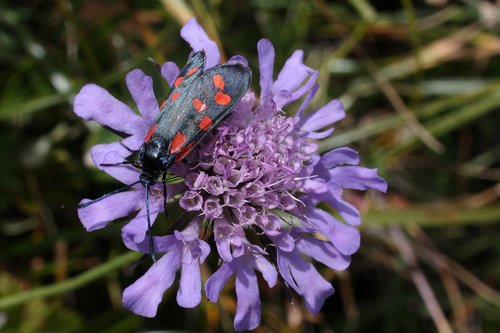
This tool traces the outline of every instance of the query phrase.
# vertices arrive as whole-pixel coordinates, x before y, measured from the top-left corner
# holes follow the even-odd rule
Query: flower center
[[[222,217],[225,212],[240,224],[245,225],[255,224],[258,216],[265,216],[274,210],[295,212],[300,201],[295,196],[305,191],[304,182],[312,174],[311,159],[316,153],[316,146],[308,141],[295,126],[293,118],[276,115],[269,118],[239,125],[230,121],[219,127],[212,143],[200,149],[200,164],[201,168],[186,177],[188,186],[191,190],[181,200],[181,206],[188,210],[201,210],[207,219],[216,219]],[[190,204],[194,197],[204,203]]]

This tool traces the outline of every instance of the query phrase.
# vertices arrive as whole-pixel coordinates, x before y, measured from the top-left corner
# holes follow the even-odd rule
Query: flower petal
[[[356,166],[340,166],[330,170],[329,173],[333,181],[335,182],[344,188],[360,190],[365,190],[369,188],[372,188],[385,193],[387,189],[387,184],[385,180],[377,175],[377,169],[372,169]]]
[[[345,112],[341,103],[339,100],[333,100],[328,103],[319,109],[315,111],[310,113],[301,119],[297,126],[306,131],[316,131],[320,129],[331,125],[337,121],[345,117]]]
[[[166,62],[162,65],[161,69],[161,73],[164,78],[168,83],[171,87],[173,85],[180,72],[179,68],[175,63],[171,62]]]
[[[233,257],[237,257],[242,255],[241,251],[245,248],[241,245],[246,241],[244,232],[243,228],[239,225],[235,224],[231,224],[223,218],[214,220],[214,236],[218,252],[220,256],[224,261],[229,262],[233,261]]]
[[[277,80],[274,82],[272,90],[275,96],[274,100],[276,104],[276,108],[280,109],[285,106],[285,105],[298,99],[302,96],[314,86],[318,76],[318,72],[315,71],[303,64],[303,50],[296,50],[286,62],[283,68],[279,74]],[[290,92],[288,98],[282,95],[281,98],[275,98],[284,91]]]
[[[275,236],[267,236],[271,239],[275,246],[279,247],[282,251],[289,252],[293,250],[295,246],[295,240],[291,237],[289,233],[287,233],[283,232]]]
[[[361,222],[359,211],[356,207],[346,201],[342,199],[343,190],[342,190],[341,186],[333,181],[332,181],[327,184],[328,191],[320,193],[309,193],[301,197],[301,201],[302,200],[312,207],[323,201],[329,203],[332,207],[336,209],[337,211],[348,224],[356,226],[360,224]]]
[[[293,91],[291,99],[286,102],[286,104],[290,103],[299,99],[300,98],[315,85],[315,83],[317,80],[319,73],[318,71],[313,71],[312,75],[309,78],[305,84],[304,84],[294,91]]]
[[[121,144],[127,151],[129,155],[133,152],[137,152],[140,148],[144,142],[144,137],[145,139],[146,135],[150,128],[149,126],[143,126],[141,131],[139,128],[138,131],[133,135],[128,137],[121,140],[120,139]]]
[[[91,231],[103,228],[112,221],[119,218],[127,216],[141,207],[141,192],[133,190],[119,193],[110,196],[102,200],[96,202],[84,208],[78,209],[78,215],[82,223],[87,231]],[[89,200],[83,199],[80,204]]]
[[[327,191],[328,188],[326,183],[324,179],[320,178],[313,179],[312,177],[311,179],[306,179],[302,181],[302,188],[304,192],[310,192],[321,193]]]
[[[248,67],[248,60],[244,57],[240,55],[234,55],[236,56],[232,56],[227,62],[228,63],[236,63],[244,65],[246,67]]]
[[[261,39],[257,45],[259,61],[260,80],[261,94],[261,99],[266,99],[271,93],[273,81],[273,71],[275,54],[273,46],[271,42],[267,39]]]
[[[234,274],[232,267],[228,263],[224,263],[218,270],[209,277],[206,283],[205,289],[206,293],[206,297],[212,302],[217,302],[220,293],[228,281]]]
[[[183,27],[181,30],[181,34],[182,38],[188,42],[194,51],[199,51],[204,49],[206,54],[207,60],[206,59],[205,70],[219,64],[220,59],[220,55],[217,44],[211,40],[203,29],[198,23],[195,18],[191,18]]]
[[[186,192],[185,192],[181,199],[180,198],[179,204],[184,210],[189,211],[198,211],[202,209],[203,205],[203,198],[199,193],[198,191],[188,191]]]
[[[342,254],[329,242],[322,240],[314,238],[308,237],[300,237],[296,242],[297,247],[301,253],[305,254],[333,269],[339,271],[345,270],[349,266],[351,261],[351,257]]]
[[[122,300],[124,307],[139,315],[152,318],[156,316],[158,306],[162,299],[164,293],[172,284],[175,278],[176,272],[180,265],[180,250],[174,247],[155,263],[151,267],[144,275],[131,285],[124,290]]]
[[[93,120],[102,125],[122,133],[130,135],[134,134],[137,130],[143,126],[142,119],[136,114],[125,104],[114,97],[105,89],[95,84],[86,84],[76,96],[74,100],[74,112],[80,117],[86,120]]]
[[[198,241],[198,245],[200,248],[201,252],[199,258],[199,262],[202,263],[203,263],[210,253],[211,252],[211,248],[209,244],[204,241],[200,240]]]
[[[335,129],[331,128],[321,132],[310,132],[305,135],[307,138],[315,140],[320,140],[330,136],[331,132],[332,134],[334,130]]]
[[[312,314],[317,314],[323,305],[325,300],[334,293],[334,290],[330,283],[323,278],[317,271],[312,264],[303,260],[297,250],[290,252],[285,252],[278,250],[278,255],[277,257],[278,265],[281,274],[287,282],[298,294],[303,296],[305,306]]]
[[[177,239],[182,242],[187,244],[188,242],[199,241],[199,235],[201,224],[201,220],[197,215],[191,222],[187,224],[187,225],[182,231],[176,230],[174,230],[174,233]],[[190,250],[189,253],[191,252]]]
[[[199,304],[201,300],[201,289],[200,264],[197,260],[193,260],[188,264],[183,264],[182,267],[180,280],[179,284],[179,288],[177,294],[177,303],[181,306],[187,308],[193,308]]]
[[[337,249],[344,255],[350,255],[354,253],[359,249],[360,243],[360,235],[359,231],[351,226],[343,224],[338,221],[332,216],[323,210],[315,208],[308,213],[309,221],[305,222],[304,225],[311,224],[319,229],[317,230],[319,231],[328,238]]]
[[[269,284],[267,285],[271,288],[275,286],[277,282],[277,272],[274,266],[263,256],[256,256],[254,260],[256,269],[261,272],[264,279]]]
[[[275,108],[278,110],[282,109],[283,106],[291,102],[293,98],[292,93],[286,90],[282,90],[273,94],[273,96],[272,100],[273,100],[275,104]],[[272,110],[270,107],[267,109]]]
[[[345,164],[352,165],[357,165],[359,162],[359,158],[358,153],[354,150],[350,148],[346,147],[341,147],[332,150],[322,155],[320,163],[327,169],[330,169],[336,166]]]
[[[174,235],[168,235],[166,236],[154,236],[153,240],[155,251],[158,253],[165,253],[169,251],[174,246],[178,246],[179,242]],[[150,253],[149,248],[149,239],[145,239],[139,243],[134,242],[129,239],[123,238],[125,244],[127,248],[133,251],[145,253]]]
[[[146,212],[145,201],[141,199],[142,208],[136,216],[122,228],[122,237],[125,239],[129,239],[136,243],[140,243],[145,239],[148,228],[147,216]],[[150,208],[149,206],[150,213],[149,217],[150,219],[151,225],[153,225],[160,211],[160,206],[161,206],[158,202],[150,200]],[[154,249],[157,251],[159,249]]]
[[[277,79],[273,85],[273,91],[276,92],[283,90],[288,90],[286,91],[292,92],[298,89],[302,84],[314,71],[303,63],[303,50],[296,50],[287,60],[279,74]]]
[[[144,126],[150,127],[159,112],[158,103],[154,94],[153,85],[153,81],[151,77],[144,74],[142,70],[138,69],[134,69],[126,75],[126,84],[136,104],[144,119]]]
[[[299,123],[306,108],[309,104],[312,99],[316,94],[320,86],[319,84],[315,84],[308,93],[294,117],[295,123]]]
[[[259,325],[261,317],[261,305],[259,295],[259,290],[257,282],[257,278],[252,268],[248,265],[240,265],[236,273],[236,280],[235,282],[237,298],[237,307],[234,322],[234,326],[235,330],[251,330],[255,328]]]
[[[231,249],[231,242],[229,238],[225,236],[221,236],[216,238],[216,244],[217,250],[221,259],[227,262],[229,262],[233,260]]]
[[[97,167],[123,183],[129,185],[139,181],[140,171],[131,165],[118,164],[125,161],[127,156],[131,154],[118,142],[114,142],[109,144],[101,144],[93,146],[91,150],[91,156],[94,163]],[[102,164],[117,164],[113,166],[105,166]]]
[[[339,186],[335,184],[329,183],[329,189],[330,197],[325,200],[334,208],[336,209],[341,216],[348,224],[356,226],[361,224],[361,219],[359,211],[356,207],[346,201],[342,199],[342,195],[343,191]]]

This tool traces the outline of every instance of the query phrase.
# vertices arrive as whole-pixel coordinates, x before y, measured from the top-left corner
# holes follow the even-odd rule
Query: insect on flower
[[[141,173],[138,181],[134,183],[104,195],[96,199],[80,203],[77,208],[84,208],[112,195],[121,192],[134,185],[140,183],[145,187],[149,245],[152,258],[155,262],[155,254],[151,232],[151,225],[149,207],[149,193],[150,187],[158,182],[161,175],[163,184],[165,184],[166,174],[171,165],[181,160],[216,126],[230,113],[247,91],[251,82],[251,70],[239,63],[221,64],[204,71],[206,57],[205,52],[201,50],[193,54],[186,65],[175,80],[170,94],[163,102],[160,107],[160,112],[146,136],[142,145],[138,151],[138,157],[134,162],[124,161],[117,164],[132,164],[140,169]],[[164,187],[164,203],[166,200],[165,185]]]
[[[219,259],[217,268],[206,281],[204,289],[208,301],[217,302],[226,285],[233,281],[237,300],[234,319],[234,330],[252,330],[261,323],[261,304],[258,277],[262,277],[270,289],[280,280],[303,300],[304,308],[316,315],[335,288],[315,267],[318,262],[338,271],[346,269],[360,245],[360,233],[356,227],[362,222],[359,210],[343,198],[345,191],[374,189],[385,193],[388,185],[376,170],[360,166],[357,152],[347,147],[334,147],[320,155],[318,141],[327,138],[334,130],[333,125],[346,115],[341,102],[333,99],[316,110],[309,110],[309,104],[319,90],[318,72],[303,63],[303,51],[295,50],[274,79],[274,49],[270,40],[262,39],[257,44],[259,71],[260,96],[248,89],[252,77],[245,58],[236,55],[225,65],[217,65],[221,57],[217,46],[193,18],[181,30],[181,35],[196,52],[181,72],[175,64],[167,62],[161,66],[161,74],[173,89],[160,108],[153,88],[153,80],[139,69],[128,72],[125,82],[140,114],[136,113],[103,88],[91,83],[86,84],[75,97],[74,113],[87,121],[94,121],[123,136],[121,141],[94,145],[90,154],[95,166],[128,186],[93,200],[82,199],[78,211],[79,219],[87,231],[97,230],[118,219],[132,217],[121,229],[122,242],[130,250],[151,255],[155,262],[155,252],[161,256],[142,276],[124,290],[122,300],[124,307],[141,316],[155,317],[164,294],[179,277],[176,299],[180,307],[189,308],[197,307],[202,299],[202,266],[210,254]],[[192,216],[175,221],[164,235],[151,235],[151,225],[170,199],[179,213]],[[207,143],[193,147],[231,111],[231,116],[216,128]],[[195,164],[189,167],[179,162],[192,148]],[[295,115],[288,114],[288,105],[303,99]],[[185,182],[172,184],[166,176],[167,171]],[[336,211],[338,216],[331,215],[330,210]]]

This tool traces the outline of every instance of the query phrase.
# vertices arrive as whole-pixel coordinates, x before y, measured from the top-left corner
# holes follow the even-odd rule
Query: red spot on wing
[[[148,142],[153,134],[157,128],[158,126],[158,124],[154,124],[149,131],[146,136],[144,140],[146,142]]]
[[[215,103],[219,105],[224,106],[228,105],[231,101],[231,97],[229,95],[225,94],[222,92],[217,92],[214,97]]]
[[[170,150],[170,154],[173,154],[179,151],[185,142],[187,137],[180,132],[177,132],[173,139],[171,143]]]
[[[203,112],[207,108],[206,104],[199,99],[198,98],[194,98],[192,103],[196,111],[197,110],[199,112]]]
[[[198,125],[200,129],[205,131],[209,129],[212,125],[212,119],[208,116],[204,116]]]
[[[167,99],[166,99],[161,103],[160,108],[160,110],[162,110],[166,104],[167,103]]]
[[[175,81],[173,86],[176,88],[182,83],[183,79],[183,77],[179,76]]]
[[[224,90],[224,85],[225,85],[223,77],[220,75],[215,75],[212,77],[213,83],[218,89],[223,90]]]
[[[171,95],[170,99],[172,102],[176,100],[180,97],[181,93],[179,92],[175,92]]]
[[[186,75],[188,77],[194,74],[198,69],[198,67],[194,67],[188,71]]]
[[[176,156],[174,160],[176,161],[174,162],[178,162],[188,155],[190,151],[191,151],[195,144],[195,142],[190,142],[187,146],[182,149]]]

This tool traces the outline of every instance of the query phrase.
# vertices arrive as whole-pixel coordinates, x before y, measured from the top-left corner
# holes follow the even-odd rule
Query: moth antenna
[[[149,207],[149,185],[145,185],[146,195],[146,209],[147,221],[148,229],[147,233],[149,244],[149,250],[153,263],[156,263],[156,256],[154,246],[153,238],[151,229],[151,225]]]
[[[106,125],[102,125],[103,128],[123,138],[127,138],[129,135],[129,134],[114,129]]]
[[[133,150],[126,145],[124,144],[122,140],[121,140],[119,141],[118,141],[120,145],[130,152],[132,153],[137,152]]]
[[[147,57],[146,59],[152,64],[154,65],[156,69],[160,71],[161,69],[161,65],[157,62],[151,57]]]
[[[137,181],[129,185],[124,186],[118,189],[103,195],[100,197],[77,205],[71,206],[64,206],[63,204],[63,208],[69,208],[73,207],[77,209],[79,209],[84,208],[102,200],[117,193],[118,193],[122,192],[135,185],[139,183],[141,181]]]

